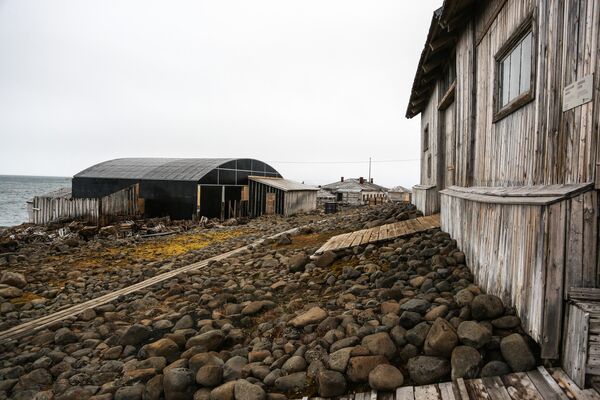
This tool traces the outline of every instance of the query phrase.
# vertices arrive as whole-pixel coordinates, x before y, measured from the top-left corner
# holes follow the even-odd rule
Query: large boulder
[[[298,272],[303,272],[305,269],[306,264],[310,263],[310,258],[304,254],[300,253],[293,256],[288,259],[288,261],[289,271],[293,273]]]
[[[429,330],[427,337],[426,337],[424,349],[426,355],[435,356],[449,357],[458,343],[458,337],[453,327],[449,322],[442,318],[437,318]]]
[[[169,368],[165,369],[163,379],[163,387],[165,398],[167,400],[175,400],[187,398],[191,398],[195,391],[194,381],[195,381],[193,372],[189,369],[179,367],[181,368]]]
[[[509,374],[511,371],[510,367],[504,362],[495,360],[489,362],[481,368],[480,377],[486,377],[501,376]]]
[[[235,382],[234,389],[234,396],[235,400],[263,400],[266,398],[266,394],[262,387],[258,385],[253,384],[244,379],[240,379]]]
[[[324,320],[328,316],[328,312],[319,307],[313,307],[306,312],[298,316],[287,323],[297,328],[301,328],[305,326],[318,323]]]
[[[458,346],[453,351],[451,357],[451,379],[454,381],[460,378],[476,378],[479,372],[479,367],[482,360],[482,357],[478,350],[469,346]]]
[[[457,331],[459,340],[465,345],[473,347],[479,349],[489,343],[492,337],[491,332],[485,327],[477,322],[473,321],[463,321],[459,326]]]
[[[206,387],[213,387],[218,385],[221,383],[223,376],[223,366],[215,363],[211,364],[207,364],[200,367],[195,375],[195,381],[200,385]]]
[[[326,251],[314,261],[315,265],[320,268],[324,268],[332,264],[336,259],[336,254],[332,251]]]
[[[368,382],[369,373],[377,366],[381,364],[387,364],[388,362],[387,357],[380,355],[376,355],[374,356],[358,356],[350,358],[346,373],[349,380],[353,382]]]
[[[457,292],[454,298],[457,305],[461,307],[465,306],[469,306],[473,300],[475,296],[474,295],[469,289],[465,288]]]
[[[396,367],[386,364],[380,364],[373,369],[369,374],[368,381],[372,389],[383,391],[392,391],[401,386],[404,382],[404,375]]]
[[[120,344],[124,346],[129,345],[136,346],[144,342],[149,339],[152,335],[152,329],[146,326],[139,324],[134,324],[128,328],[120,338]]]
[[[60,345],[64,345],[77,342],[78,338],[77,334],[70,330],[69,328],[64,327],[59,329],[55,332],[54,339],[55,344]]]
[[[309,384],[306,372],[296,372],[276,379],[275,384],[276,389],[286,393],[292,393],[299,392],[305,389]]]
[[[323,369],[318,372],[317,376],[318,390],[320,397],[330,397],[340,396],[346,393],[347,385],[345,378],[343,374],[337,371]]]
[[[20,289],[27,285],[27,281],[24,275],[20,273],[8,271],[2,273],[0,279],[0,283],[19,288]]]
[[[43,388],[52,384],[53,379],[51,374],[45,369],[39,368],[21,376],[18,384],[21,389],[38,390]]]
[[[430,307],[431,303],[426,300],[420,299],[410,299],[401,305],[400,308],[403,311],[415,312],[421,314],[425,313]]]
[[[502,339],[500,345],[502,355],[514,372],[523,372],[528,371],[534,368],[536,364],[535,358],[524,337],[517,333],[515,333]]]
[[[475,297],[471,303],[471,311],[472,317],[478,320],[494,319],[500,317],[504,312],[504,306],[501,299],[496,296],[487,294],[482,294]]]
[[[6,298],[6,299],[19,297],[23,295],[23,291],[20,289],[16,287],[5,285],[0,285],[0,297]]]
[[[450,363],[444,358],[428,356],[418,356],[412,358],[408,361],[407,368],[412,381],[418,385],[424,385],[439,382],[447,378],[451,371]]]
[[[281,368],[281,369],[287,373],[291,373],[303,371],[306,369],[307,365],[306,360],[301,356],[292,356],[285,362]]]
[[[347,347],[336,351],[330,354],[327,360],[330,369],[340,372],[345,372],[350,358],[351,352],[353,351],[353,347]]]
[[[169,362],[175,361],[179,356],[179,350],[177,344],[173,340],[166,338],[162,338],[158,340],[149,344],[144,347],[148,357],[163,357]]]
[[[210,393],[210,400],[234,400],[234,390],[236,381],[230,381],[219,386],[213,389]]]
[[[224,341],[226,336],[221,330],[212,330],[196,336],[191,337],[186,343],[186,349],[197,346],[204,349],[207,352],[213,351],[218,349]]]
[[[394,343],[387,332],[381,332],[366,336],[362,340],[361,345],[367,348],[372,355],[382,355],[391,360],[394,356],[396,351],[396,347]]]
[[[406,332],[405,337],[406,341],[410,343],[419,348],[423,346],[426,339],[428,335],[430,329],[430,325],[426,322],[421,322]]]

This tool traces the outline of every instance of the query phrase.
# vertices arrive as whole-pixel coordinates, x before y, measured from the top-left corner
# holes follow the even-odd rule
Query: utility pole
[[[369,157],[369,169],[368,180],[370,183],[371,179],[371,157]]]

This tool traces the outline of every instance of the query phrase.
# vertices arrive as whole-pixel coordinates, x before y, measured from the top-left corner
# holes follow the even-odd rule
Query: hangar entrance
[[[244,201],[243,196],[245,186],[205,185],[198,185],[199,197],[198,215],[210,218],[230,219],[230,218],[247,216],[247,201]]]
[[[149,217],[164,217],[168,216],[173,220],[178,220],[189,219],[194,213],[195,204],[194,204],[193,200],[177,199],[144,199],[145,210],[144,214]]]

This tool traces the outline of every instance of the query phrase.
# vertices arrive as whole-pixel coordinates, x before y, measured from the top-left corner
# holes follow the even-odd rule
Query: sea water
[[[71,188],[71,178],[59,177],[21,176],[0,175],[0,227],[12,226],[21,224],[28,221],[27,206],[27,201],[31,200],[34,196],[39,196],[58,189],[66,187]]]

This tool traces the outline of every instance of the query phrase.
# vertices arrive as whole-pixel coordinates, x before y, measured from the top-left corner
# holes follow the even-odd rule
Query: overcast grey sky
[[[368,164],[295,164],[287,162],[392,160],[419,159],[419,117],[407,121],[404,116],[412,81],[433,10],[441,4],[441,0],[406,1],[402,0],[315,0],[165,1],[131,0],[0,0],[0,174],[55,175],[70,176],[95,163],[118,157],[250,157],[268,161],[287,178],[319,184],[368,173]],[[372,177],[380,184],[409,186],[418,182],[419,161],[374,163]]]

